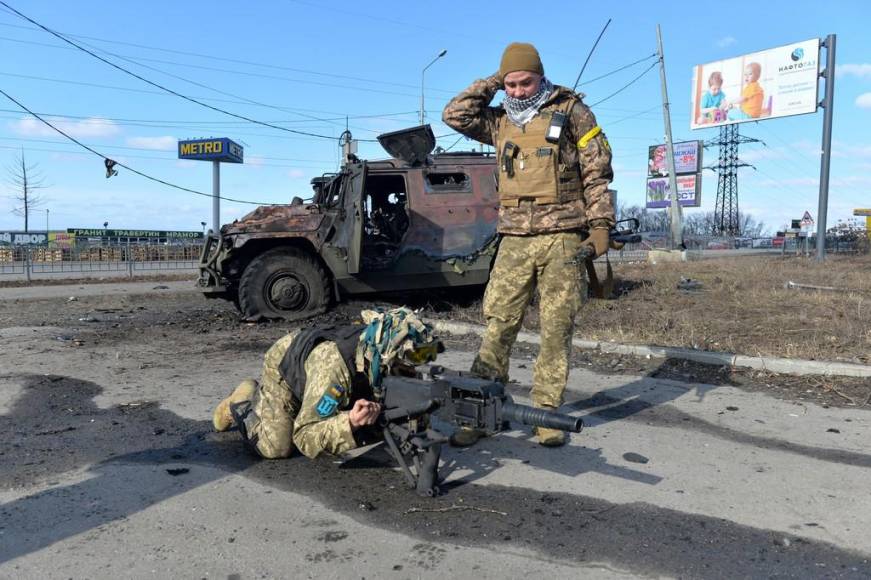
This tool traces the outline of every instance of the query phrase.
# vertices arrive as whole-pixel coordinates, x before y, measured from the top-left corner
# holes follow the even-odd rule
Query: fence
[[[66,249],[40,246],[0,246],[0,281],[3,275],[30,281],[34,276],[46,275],[50,277],[73,277],[97,274],[133,277],[138,274],[145,274],[157,271],[196,271],[203,244],[149,244],[137,243],[122,245],[96,244],[77,245]]]

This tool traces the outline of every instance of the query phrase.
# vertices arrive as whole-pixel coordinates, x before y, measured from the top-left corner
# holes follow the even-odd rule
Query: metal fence
[[[154,244],[132,243],[121,245],[99,244],[76,245],[68,248],[57,248],[41,246],[0,246],[0,277],[30,280],[34,278],[48,277],[129,276],[153,274],[158,271],[196,271],[203,244]]]

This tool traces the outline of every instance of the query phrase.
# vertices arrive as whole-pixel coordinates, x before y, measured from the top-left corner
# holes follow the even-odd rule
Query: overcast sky
[[[244,3],[213,0],[129,2],[38,0],[4,0],[11,6],[119,66],[177,92],[240,115],[293,130],[336,138],[348,125],[355,138],[373,140],[377,134],[417,124],[422,69],[444,48],[448,53],[426,70],[425,106],[440,145],[458,150],[476,146],[440,123],[441,110],[449,98],[475,79],[496,71],[503,47],[511,41],[534,42],[542,56],[547,76],[560,85],[573,85],[588,51],[608,17],[613,19],[582,77],[580,89],[593,109],[614,150],[615,182],[621,204],[644,205],[647,146],[663,141],[659,72],[650,59],[598,80],[603,75],[655,53],[655,25],[662,25],[674,140],[715,139],[718,129],[689,130],[692,66],[834,33],[838,34],[835,116],[829,224],[851,217],[853,208],[871,207],[871,52],[867,34],[871,4],[862,1],[802,2],[731,2],[719,9],[713,4],[656,2],[372,2],[366,3],[277,0]],[[245,165],[222,165],[222,195],[257,203],[287,203],[293,195],[310,196],[310,178],[336,170],[339,154],[336,140],[301,135],[240,120],[176,97],[107,65],[0,7],[0,88],[84,144],[149,175],[200,192],[211,193],[211,164],[176,159],[178,139],[225,136],[245,145]],[[108,180],[101,159],[51,130],[0,95],[0,158],[6,168],[22,151],[44,177],[43,204],[32,217],[32,229],[43,229],[48,208],[51,229],[91,227],[192,230],[211,220],[211,199],[147,180],[124,169]],[[742,146],[739,157],[757,167],[739,171],[739,205],[774,230],[809,211],[816,219],[823,110],[813,114],[740,125],[740,133],[766,142]],[[0,230],[23,229],[23,219],[12,214],[14,190],[4,183],[0,193]],[[717,175],[704,172],[701,211],[711,211],[715,204]],[[221,221],[232,221],[255,206],[223,201]],[[386,156],[376,142],[361,142],[359,155],[373,159]],[[716,163],[717,148],[707,149],[705,164]]]

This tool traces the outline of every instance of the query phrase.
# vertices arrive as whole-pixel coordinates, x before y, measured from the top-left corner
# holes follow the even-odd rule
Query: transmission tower
[[[744,143],[759,142],[760,140],[740,135],[737,124],[721,125],[719,138],[706,141],[704,147],[719,146],[719,165],[706,167],[715,170],[718,174],[718,185],[714,219],[714,227],[717,233],[735,236],[740,233],[738,193],[738,168],[753,166],[738,159],[738,145]]]

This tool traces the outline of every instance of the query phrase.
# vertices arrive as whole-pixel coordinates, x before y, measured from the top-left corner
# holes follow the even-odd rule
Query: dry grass
[[[577,334],[585,338],[626,343],[687,347],[757,356],[772,356],[871,363],[871,256],[829,258],[822,265],[811,259],[767,256],[710,260],[658,265],[640,264],[614,265],[621,298],[609,301],[593,300],[586,305],[579,319]],[[453,312],[452,318],[482,322],[479,303]],[[845,292],[785,289],[787,281],[842,288]],[[538,330],[537,305],[532,305],[523,324],[527,329]],[[700,291],[686,292],[677,287],[682,278],[689,278],[702,283]]]

